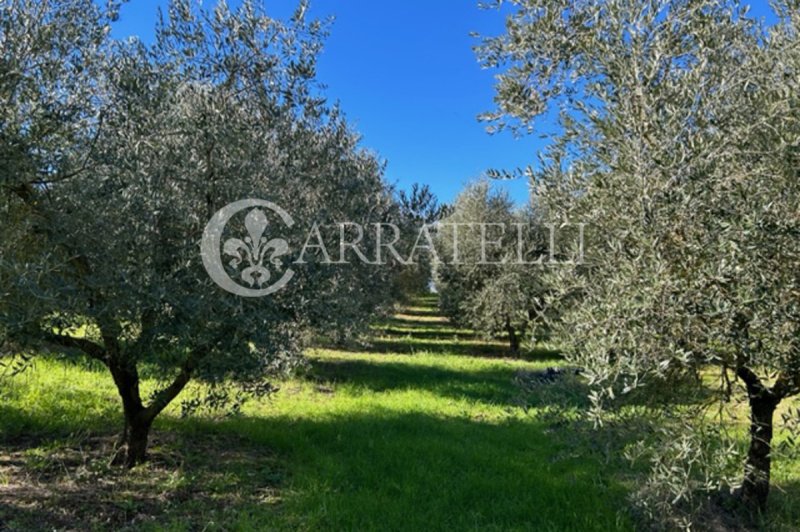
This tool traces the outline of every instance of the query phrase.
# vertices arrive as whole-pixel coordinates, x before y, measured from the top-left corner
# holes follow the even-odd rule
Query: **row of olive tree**
[[[536,335],[538,325],[541,330],[544,298],[547,292],[543,277],[530,264],[545,256],[549,240],[546,229],[537,219],[531,210],[517,210],[507,195],[494,191],[487,181],[480,181],[467,187],[456,199],[449,214],[442,221],[436,235],[438,261],[435,265],[435,284],[440,297],[440,309],[455,323],[471,327],[489,337],[506,335],[512,353],[518,353],[525,338]]]
[[[407,301],[412,297],[430,291],[433,275],[433,266],[436,258],[430,253],[421,252],[415,253],[415,248],[418,243],[419,236],[424,226],[433,226],[447,216],[451,209],[449,205],[441,203],[428,185],[422,185],[415,183],[409,191],[400,190],[397,195],[398,217],[401,237],[397,246],[403,259],[411,259],[406,266],[400,269],[396,277],[398,294],[400,298]]]
[[[151,423],[193,378],[216,385],[215,400],[226,397],[223,383],[237,381],[248,392],[269,392],[265,377],[296,366],[304,335],[310,331],[349,330],[363,323],[385,304],[391,268],[373,268],[355,261],[347,267],[326,266],[318,249],[307,252],[286,288],[264,298],[239,298],[217,287],[203,268],[199,246],[206,223],[223,205],[245,198],[267,199],[285,209],[297,222],[292,228],[261,213],[244,222],[253,237],[252,254],[264,234],[302,244],[311,221],[323,226],[344,220],[364,224],[396,220],[398,208],[382,179],[382,163],[357,147],[358,139],[335,107],[327,106],[315,83],[315,61],[326,31],[325,24],[305,19],[305,3],[285,23],[268,17],[257,2],[246,1],[234,12],[221,3],[211,12],[188,0],[174,0],[159,23],[154,44],[110,39],[109,27],[115,16],[115,5],[106,10],[91,0],[51,2],[0,0],[0,217],[0,336],[5,354],[55,349],[88,356],[107,366],[119,393],[124,413],[125,462],[132,467],[145,459]],[[159,370],[161,384],[150,396],[142,396],[139,373],[143,364]],[[297,246],[265,266],[280,271],[297,259]]]
[[[671,414],[686,413],[684,420],[665,432],[669,438],[654,446],[652,498],[642,498],[652,516],[661,518],[689,503],[698,490],[716,491],[727,483],[715,465],[734,447],[720,445],[715,456],[704,453],[694,437],[703,432],[726,434],[727,416],[707,414],[712,405],[724,411],[740,386],[750,411],[750,444],[739,461],[738,481],[732,482],[745,506],[755,512],[766,510],[773,453],[773,419],[779,403],[800,392],[800,108],[800,3],[795,0],[772,1],[776,22],[770,26],[749,17],[741,2],[733,0],[529,0],[504,2],[513,5],[503,36],[484,39],[477,53],[486,66],[501,69],[496,89],[497,111],[485,116],[497,126],[532,131],[534,119],[554,109],[560,112],[560,130],[532,180],[536,197],[556,221],[587,223],[586,265],[552,270],[553,305],[569,301],[558,323],[567,357],[583,367],[595,391],[592,396],[598,417],[618,398],[640,390],[658,390],[654,401],[665,402],[669,388],[683,392]]]

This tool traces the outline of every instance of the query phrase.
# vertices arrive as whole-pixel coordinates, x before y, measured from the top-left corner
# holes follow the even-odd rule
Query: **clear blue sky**
[[[471,48],[477,41],[468,35],[472,31],[495,34],[502,32],[503,22],[500,13],[478,9],[477,0],[408,0],[400,2],[376,0],[312,0],[310,14],[319,18],[333,14],[335,20],[318,66],[318,79],[327,86],[325,93],[332,100],[339,100],[351,124],[363,135],[362,145],[375,151],[387,161],[387,180],[407,189],[414,182],[428,183],[442,201],[450,201],[468,181],[478,177],[488,168],[511,168],[534,162],[538,139],[528,138],[516,140],[509,134],[488,135],[475,116],[492,108],[492,73],[480,69]],[[136,35],[146,42],[152,41],[158,6],[165,7],[167,0],[134,0],[122,8],[120,19],[114,27],[114,37]],[[296,6],[296,0],[266,0],[267,11],[274,16],[287,17]],[[526,202],[527,182],[519,181],[501,183],[517,202]],[[205,0],[206,5],[213,5],[214,0]]]
[[[443,202],[452,200],[465,183],[480,176],[488,168],[512,169],[534,163],[543,141],[535,136],[516,139],[507,133],[490,136],[475,116],[492,108],[494,72],[481,70],[471,49],[477,40],[468,35],[474,31],[484,35],[496,35],[503,31],[503,16],[496,11],[485,11],[478,8],[478,0],[312,0],[311,15],[320,18],[332,15],[335,21],[318,66],[318,79],[327,86],[326,96],[340,102],[350,121],[363,136],[363,145],[374,150],[387,160],[387,180],[405,189],[415,182],[428,183]],[[134,0],[122,8],[120,19],[113,30],[116,37],[136,35],[148,43],[153,37],[157,8],[165,6],[167,0]],[[268,13],[280,19],[290,15],[296,5],[296,0],[265,0]],[[527,202],[527,183],[522,180],[500,182],[518,203]],[[767,12],[766,0],[753,1],[753,14],[762,15]]]

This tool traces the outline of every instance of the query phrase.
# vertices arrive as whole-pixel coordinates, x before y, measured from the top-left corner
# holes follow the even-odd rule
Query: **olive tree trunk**
[[[796,377],[782,372],[772,389],[766,386],[752,370],[742,364],[737,370],[737,375],[746,385],[751,416],[750,433],[751,440],[745,465],[745,471],[741,494],[742,502],[753,515],[766,513],[770,486],[772,441],[773,437],[773,421],[776,408],[784,397],[795,394],[797,390]]]
[[[125,467],[132,468],[147,461],[147,451],[149,435],[152,421],[139,419],[133,422],[127,421],[128,427],[126,446],[127,450],[125,461]]]
[[[515,328],[511,325],[510,320],[506,319],[506,330],[508,334],[510,351],[514,354],[518,354],[520,347],[520,342],[519,337],[516,332]]]
[[[745,474],[741,494],[744,502],[752,513],[764,513],[767,508],[767,503],[770,490],[771,460],[771,446],[773,435],[773,420],[775,411],[779,401],[773,397],[765,395],[751,396],[749,400],[751,415],[750,435],[751,439],[745,467]]]
[[[148,438],[152,421],[145,408],[141,399],[139,388],[139,377],[136,365],[131,363],[127,364],[114,361],[109,366],[112,375],[123,405],[124,423],[124,429],[119,441],[118,453],[114,460],[120,462],[122,457],[121,452],[124,448],[126,452],[124,459],[125,466],[131,468],[142,463],[146,460]]]

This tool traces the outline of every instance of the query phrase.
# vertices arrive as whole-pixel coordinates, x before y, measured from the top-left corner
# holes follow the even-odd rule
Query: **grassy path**
[[[72,522],[74,528],[206,530],[618,530],[631,528],[618,509],[624,507],[624,493],[594,459],[568,452],[543,421],[519,408],[514,373],[557,364],[550,352],[534,353],[531,360],[508,360],[503,343],[482,341],[470,331],[455,329],[435,313],[434,301],[428,297],[376,327],[374,345],[362,353],[317,348],[309,353],[311,368],[306,376],[282,383],[280,391],[270,400],[249,403],[239,417],[180,419],[176,408],[157,426],[152,463],[126,476],[101,464],[119,415],[110,381],[103,372],[52,362],[40,362],[34,370],[1,386],[0,441],[8,443],[0,458],[0,523],[11,529],[58,528]],[[83,426],[90,432],[73,432]]]

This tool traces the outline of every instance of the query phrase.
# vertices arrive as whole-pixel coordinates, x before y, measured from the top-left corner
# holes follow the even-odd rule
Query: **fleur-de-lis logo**
[[[267,217],[261,209],[255,208],[249,212],[245,219],[245,224],[248,234],[243,240],[236,238],[227,239],[223,246],[223,254],[234,257],[228,263],[233,268],[238,270],[240,265],[246,260],[248,265],[240,272],[240,278],[250,287],[256,286],[260,289],[270,278],[270,271],[264,262],[276,268],[280,268],[280,257],[287,254],[289,250],[288,242],[281,238],[274,238],[268,241],[264,234],[268,225]]]
[[[248,199],[229,204],[215,214],[209,222],[205,229],[201,246],[201,253],[204,265],[212,279],[222,288],[232,293],[247,297],[257,297],[273,293],[285,286],[295,273],[289,268],[275,283],[268,283],[273,276],[271,270],[279,271],[282,265],[281,258],[289,253],[289,243],[283,238],[268,238],[267,231],[271,226],[262,207],[276,213],[287,227],[292,227],[294,221],[283,209],[272,203],[264,200]],[[223,230],[231,217],[247,208],[251,209],[245,217],[244,223],[247,234],[243,239],[231,237],[220,246]],[[236,271],[235,277],[239,278],[243,284],[238,283],[228,274],[223,264],[222,255],[229,257],[228,266]]]

